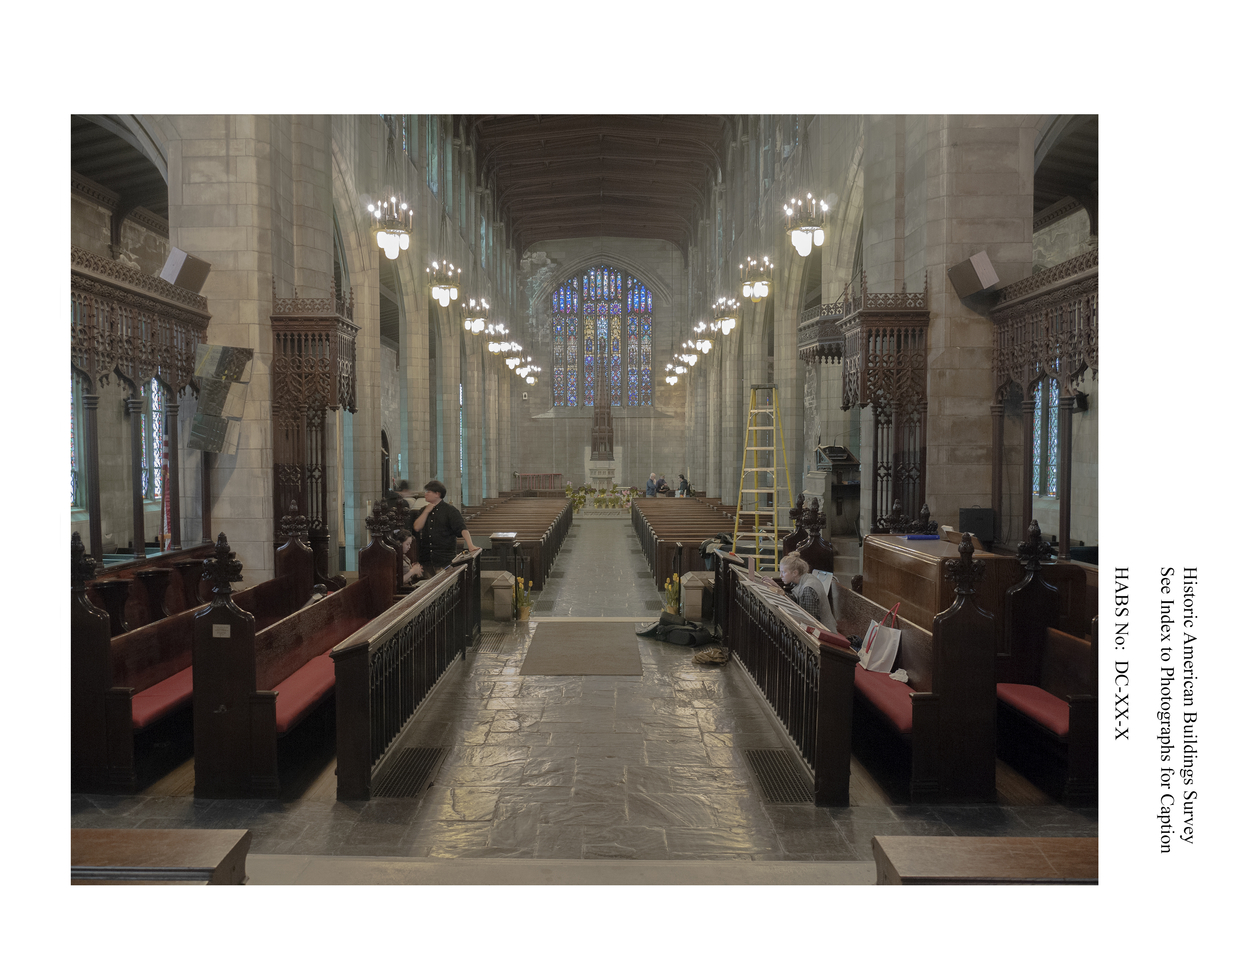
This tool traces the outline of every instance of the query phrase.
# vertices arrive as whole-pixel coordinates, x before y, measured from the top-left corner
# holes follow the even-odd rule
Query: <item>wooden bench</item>
[[[706,565],[700,551],[701,544],[719,533],[732,533],[733,517],[714,509],[707,503],[692,499],[639,498],[632,503],[632,521],[644,554],[650,564],[657,589],[663,590],[666,582],[674,574],[705,570]]]
[[[246,830],[168,829],[71,829],[71,885],[133,885],[172,884],[237,885],[246,883],[246,858],[252,835]]]
[[[1044,785],[1067,804],[1093,804],[1098,798],[1098,617],[1092,617],[1089,640],[1077,637],[1052,626],[1060,615],[1060,591],[1046,580],[1039,561],[1051,548],[1042,542],[1036,521],[1031,523],[1027,541],[1018,548],[1025,571],[1023,579],[1005,592],[1006,633],[996,660],[996,687],[1000,752],[1005,761],[1042,768]]]
[[[525,578],[532,581],[534,594],[541,591],[573,521],[572,503],[564,497],[562,499],[546,498],[512,498],[464,518],[469,532],[482,540],[494,533],[514,532],[521,556],[527,559]],[[513,561],[508,564],[498,564],[496,568],[513,570]]]
[[[909,621],[899,620],[902,633],[894,668],[907,671],[907,683],[858,667],[855,672],[855,734],[866,728],[864,714],[871,714],[910,750],[910,795],[913,801],[994,802],[995,796],[996,727],[995,656],[998,649],[998,633],[993,616],[977,603],[976,587],[989,581],[978,576],[983,561],[974,559],[971,544],[959,544],[959,559],[949,561],[948,577],[956,588],[955,602],[933,617],[929,631]],[[864,636],[870,620],[882,621],[887,607],[838,583],[836,615],[840,634]]]
[[[372,543],[359,553],[359,579],[259,631],[253,615],[242,609],[232,596],[231,583],[238,580],[242,570],[222,535],[207,571],[213,583],[213,602],[195,615],[193,626],[195,793],[198,797],[273,797],[279,795],[278,742],[333,693],[335,677],[330,651],[393,604],[396,581],[396,552],[382,541],[386,521],[381,517],[369,517]]]
[[[871,534],[864,538],[862,592],[876,602],[891,605],[901,603],[899,617],[927,628],[933,616],[946,608],[954,598],[954,584],[946,577],[945,564],[958,556],[957,545],[942,539],[910,540],[903,535]],[[1097,611],[1097,590],[1088,579],[1086,569],[1076,564],[1053,562],[1042,565],[1044,577],[1060,590],[1059,619],[1053,626],[1084,637],[1089,631],[1089,620]],[[1001,643],[1005,635],[1004,592],[1022,579],[1025,571],[1016,557],[990,552],[975,552],[975,558],[985,564],[985,577],[976,594],[979,605],[995,617]],[[1094,604],[1082,621],[1076,620],[1088,604]]]
[[[1098,839],[1093,837],[953,837],[874,836],[871,841],[877,872],[877,885],[1022,884],[1098,884]]]
[[[71,669],[72,786],[78,790],[134,790],[138,783],[135,758],[136,736],[190,705],[193,697],[192,646],[196,606],[111,638],[109,617],[89,602],[83,590],[95,567],[75,533],[72,542]],[[268,625],[297,610],[312,595],[313,561],[310,549],[292,537],[276,555],[276,568],[282,574],[238,593],[238,602]]]

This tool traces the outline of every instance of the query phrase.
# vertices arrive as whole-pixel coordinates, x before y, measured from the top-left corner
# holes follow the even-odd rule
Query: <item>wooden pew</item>
[[[334,667],[329,655],[333,648],[393,605],[396,586],[396,552],[382,541],[388,519],[375,516],[366,518],[373,542],[359,553],[359,579],[259,631],[254,616],[234,602],[230,583],[238,581],[243,570],[221,534],[208,570],[213,586],[213,602],[194,616],[192,650],[194,672],[193,727],[195,758],[195,792],[198,797],[273,797],[278,795],[278,742],[333,693]]]
[[[909,540],[902,535],[870,534],[863,539],[863,593],[876,602],[890,605],[901,603],[899,616],[921,626],[929,626],[932,617],[952,602],[955,594],[954,584],[946,577],[945,564],[958,556],[957,545],[943,539]],[[1088,633],[1089,619],[1097,610],[1097,599],[1083,567],[1076,564],[1053,562],[1042,566],[1047,581],[1063,591],[1057,627],[1079,636]],[[1025,571],[1016,557],[977,551],[974,557],[985,564],[985,580],[977,592],[978,604],[994,616],[1002,641],[1005,625],[1003,593],[1022,579]],[[1085,617],[1084,625],[1079,629],[1077,618],[1084,605],[1093,602],[1096,606]]]
[[[996,663],[1000,755],[1011,763],[1037,764],[1045,770],[1045,787],[1056,791],[1063,802],[1070,804],[1094,804],[1098,797],[1098,617],[1092,618],[1089,640],[1077,637],[1052,626],[1060,616],[1060,591],[1047,580],[1040,562],[1051,550],[1043,541],[1036,521],[1030,523],[1027,541],[1017,548],[1026,574],[1005,593],[1007,628]]]
[[[895,666],[908,672],[906,684],[860,667],[855,670],[855,733],[865,728],[865,714],[871,714],[910,750],[910,794],[913,801],[994,802],[995,796],[996,723],[995,660],[999,642],[995,618],[979,604],[976,588],[991,581],[982,578],[984,560],[974,558],[971,544],[959,544],[959,559],[948,561],[948,575],[957,592],[953,604],[933,617],[929,630],[900,618],[902,633]],[[887,607],[838,583],[837,624],[840,633],[864,637],[869,620],[882,620]]]
[[[246,883],[246,857],[253,835],[247,830],[169,829],[71,829],[71,885],[133,885],[168,884],[237,885]]]
[[[136,736],[190,705],[193,697],[192,646],[195,614],[200,605],[111,638],[109,617],[89,602],[83,589],[95,570],[76,533],[72,540],[71,669],[72,749],[72,786],[79,790],[134,790],[138,782],[135,761]],[[237,601],[268,625],[300,608],[312,594],[313,560],[311,551],[292,536],[276,555],[277,577],[239,592]]]
[[[874,836],[872,842],[878,885],[1025,884],[1098,884],[1098,839],[1093,837],[954,837]]]
[[[634,500],[632,507],[632,522],[655,579],[657,589],[662,590],[673,574],[705,570],[705,563],[700,551],[701,543],[719,533],[732,533],[733,518],[696,499],[678,499],[642,498]]]
[[[470,516],[463,514],[468,530],[473,536],[488,537],[493,533],[514,532],[522,554],[527,560],[527,579],[532,581],[534,594],[541,591],[573,521],[572,503],[564,497],[562,499],[544,498],[512,498]]]

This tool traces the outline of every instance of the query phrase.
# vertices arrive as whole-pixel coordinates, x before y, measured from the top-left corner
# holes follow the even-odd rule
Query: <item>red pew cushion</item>
[[[330,651],[312,659],[276,686],[276,732],[283,735],[292,727],[316,704],[334,689],[335,682],[334,663],[330,657]]]
[[[177,709],[191,703],[193,693],[192,666],[183,670],[156,684],[131,696],[133,730],[139,731]]]
[[[1067,738],[1069,727],[1069,707],[1067,702],[1034,685],[1015,683],[999,683],[996,687],[996,695],[998,699],[1049,730],[1061,738]]]
[[[887,673],[870,672],[857,664],[854,674],[854,686],[870,703],[884,714],[901,734],[909,734],[912,729],[912,709],[911,696],[915,690],[905,683],[891,679]]]

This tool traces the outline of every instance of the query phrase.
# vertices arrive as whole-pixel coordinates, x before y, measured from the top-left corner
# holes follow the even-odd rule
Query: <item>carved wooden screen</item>
[[[1004,401],[1013,388],[1019,388],[1026,403],[1032,401],[1039,389],[1057,388],[1055,416],[1058,424],[1058,534],[1070,538],[1071,504],[1071,425],[1076,383],[1088,369],[1097,377],[1098,359],[1098,253],[1095,249],[1001,289],[990,315],[995,327],[994,380],[996,402],[992,409],[992,501],[997,531],[1003,528],[1003,477],[1002,470]],[[1040,430],[1035,433],[1034,420],[1042,410],[1023,405],[1024,435],[1021,484],[1021,532],[1032,519],[1034,494],[1041,488],[1035,481],[1034,445],[1048,437]],[[1061,558],[1067,558],[1067,542],[1061,545]]]
[[[926,371],[929,314],[927,284],[920,293],[868,293],[865,275],[861,275],[860,288],[848,288],[836,302],[812,308],[801,315],[798,338],[800,359],[813,363],[842,361],[842,409],[872,405],[875,422],[872,474],[861,477],[872,489],[871,531],[888,531],[896,500],[913,517],[925,503],[927,402]]]
[[[352,292],[347,300],[337,299],[333,290],[329,298],[274,298],[274,309],[271,318],[274,342],[272,408],[274,439],[274,518],[275,540],[283,541],[281,522],[294,504],[309,525],[312,540],[326,535],[332,517],[328,507],[327,412],[341,408],[356,412],[355,348],[357,328],[352,322],[353,305]],[[326,575],[326,563],[317,563],[321,575]]]
[[[125,381],[136,401],[155,381],[170,395],[166,421],[172,421],[179,395],[192,379],[197,344],[205,341],[210,317],[205,297],[72,245],[71,250],[71,368],[82,380],[84,466],[91,552],[98,559],[102,554],[102,536],[98,446],[96,425],[99,388],[115,376]],[[137,556],[143,557],[143,506],[140,440],[134,441],[132,450],[133,512]],[[171,489],[169,497],[172,546],[180,548],[180,507],[178,489]],[[170,448],[169,482],[178,483],[178,446]],[[143,434],[138,411],[132,424],[132,436]]]

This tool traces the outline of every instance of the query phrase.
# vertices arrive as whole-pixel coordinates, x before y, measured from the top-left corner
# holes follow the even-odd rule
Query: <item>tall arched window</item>
[[[1035,389],[1033,479],[1033,490],[1036,495],[1055,498],[1058,493],[1059,446],[1059,407],[1060,387],[1057,379],[1048,377],[1039,381]]]
[[[555,406],[593,405],[596,366],[606,370],[612,406],[652,406],[652,292],[641,282],[610,267],[595,267],[557,287],[552,296],[553,374],[553,401]]]

